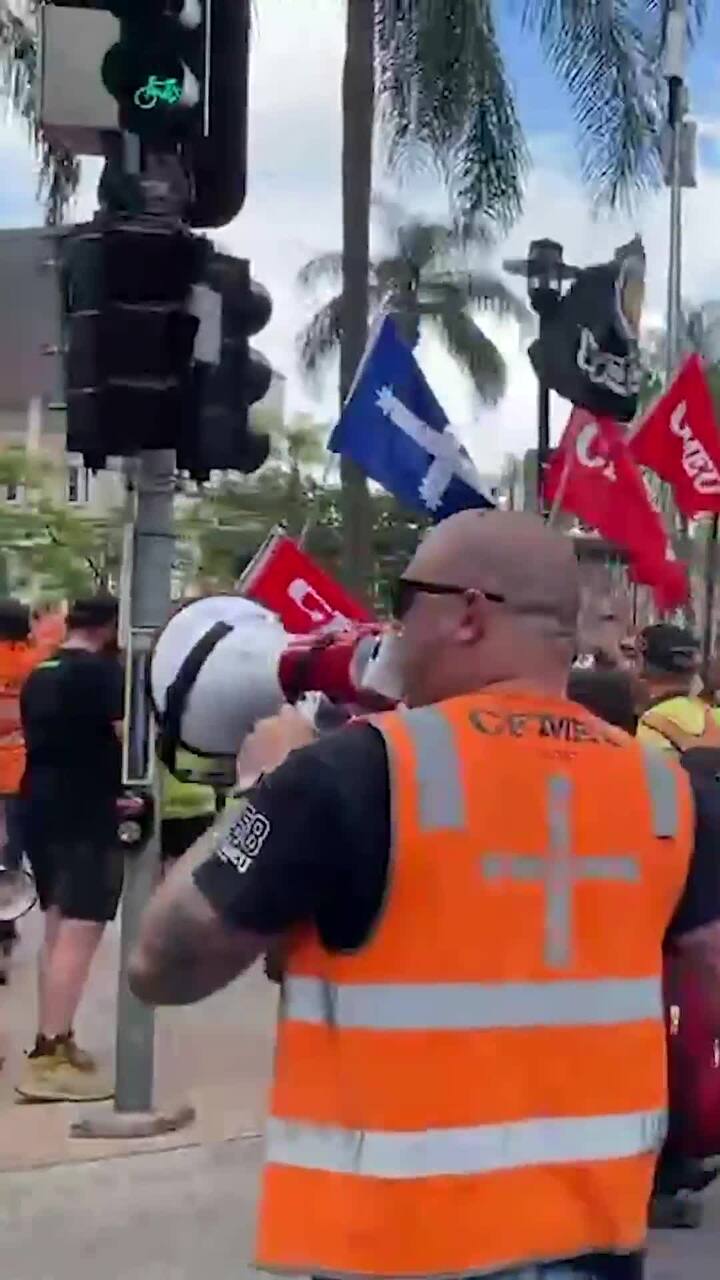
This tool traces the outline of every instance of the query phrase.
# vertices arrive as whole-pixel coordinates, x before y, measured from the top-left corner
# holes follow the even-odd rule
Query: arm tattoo
[[[229,929],[195,886],[192,876],[195,868],[210,857],[237,818],[237,812],[226,814],[183,856],[158,889],[147,910],[142,924],[140,940],[131,963],[131,985],[140,998],[155,1004],[181,1004],[192,1003],[223,987],[248,968],[271,941],[250,932]]]

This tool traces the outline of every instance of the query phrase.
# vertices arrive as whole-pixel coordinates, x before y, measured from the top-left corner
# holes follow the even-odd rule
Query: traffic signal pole
[[[123,782],[131,790],[152,797],[155,748],[145,681],[153,637],[167,619],[171,592],[175,468],[202,482],[214,471],[255,471],[267,459],[268,441],[252,433],[248,410],[268,391],[273,370],[248,341],[269,322],[270,296],[252,281],[248,262],[215,252],[210,241],[190,228],[225,226],[241,209],[245,193],[249,0],[94,0],[90,8],[76,0],[50,0],[42,6],[41,119],[45,136],[79,154],[104,154],[106,163],[98,188],[99,212],[63,237],[60,278],[63,326],[62,344],[68,451],[82,455],[86,466],[101,470],[110,458],[125,458],[128,504],[121,596],[121,630],[126,662],[126,701]],[[122,916],[114,1107],[84,1115],[71,1131],[78,1136],[128,1137],[152,1135],[177,1128],[193,1117],[189,1106],[159,1113],[154,1095],[154,1016],[128,990],[128,964],[143,912],[158,875],[160,813],[156,803],[152,838],[127,855]]]
[[[152,728],[148,711],[145,675],[152,637],[167,619],[170,605],[174,538],[173,534],[174,450],[142,452],[137,469],[136,510],[133,532],[127,648],[127,675],[125,781],[136,784],[143,779],[149,792],[153,789]],[[157,1116],[153,1109],[155,1016],[153,1009],[140,1003],[130,991],[128,981],[129,958],[138,934],[140,919],[157,880],[160,863],[160,805],[153,804],[153,833],[142,851],[126,859],[121,925],[121,949],[117,1013],[115,1111],[123,1120],[145,1117],[152,1122],[153,1131],[167,1127],[167,1118]]]
[[[122,904],[115,1063],[115,1098],[113,1110],[92,1108],[70,1127],[73,1137],[124,1138],[153,1136],[179,1129],[194,1119],[194,1108],[180,1101],[167,1110],[156,1109],[154,1093],[155,1010],[135,999],[128,982],[129,960],[138,935],[141,919],[158,878],[160,866],[160,807],[155,780],[154,733],[147,692],[147,671],[153,637],[166,621],[170,610],[174,539],[173,508],[176,455],[173,449],[147,450],[128,462],[126,472],[132,533],[126,541],[126,555],[131,561],[123,565],[120,618],[126,665],[123,759],[123,784],[148,796],[154,808],[151,838],[138,853],[126,857]],[[140,148],[135,138],[126,135],[123,148],[125,173],[140,172]]]

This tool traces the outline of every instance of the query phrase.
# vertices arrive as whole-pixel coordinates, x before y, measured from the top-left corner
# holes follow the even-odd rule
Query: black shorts
[[[99,923],[111,922],[116,915],[122,891],[123,875],[123,853],[121,848],[108,841],[101,841],[88,836],[72,838],[68,836],[38,839],[37,834],[26,850],[36,880],[40,907],[44,910],[55,906],[64,918]]]
[[[161,852],[163,860],[170,860],[179,858],[211,827],[215,820],[215,814],[209,814],[196,817],[180,819],[166,819],[161,822]]]

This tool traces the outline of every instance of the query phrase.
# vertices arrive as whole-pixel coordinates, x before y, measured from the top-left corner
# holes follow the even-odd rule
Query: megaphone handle
[[[315,638],[308,647],[293,646],[282,655],[280,665],[280,677],[283,690],[287,701],[293,705],[306,693],[314,688],[313,673],[318,654],[328,649],[334,640],[333,636],[326,634]]]

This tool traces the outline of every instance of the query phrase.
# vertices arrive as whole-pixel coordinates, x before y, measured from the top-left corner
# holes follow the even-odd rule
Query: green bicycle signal
[[[134,103],[138,108],[146,110],[154,108],[159,102],[174,106],[182,99],[182,87],[178,79],[173,77],[162,79],[155,75],[150,75],[146,83],[137,90],[134,95]]]

